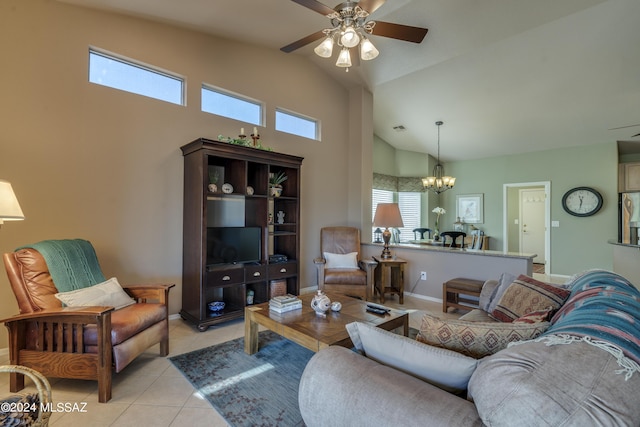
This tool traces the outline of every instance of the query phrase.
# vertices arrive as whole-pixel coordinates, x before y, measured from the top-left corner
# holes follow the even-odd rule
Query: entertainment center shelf
[[[243,317],[245,305],[262,303],[269,300],[274,292],[299,294],[299,272],[300,170],[303,158],[229,143],[201,138],[181,147],[184,159],[183,252],[182,308],[181,317],[197,326],[200,331],[206,330],[210,325]],[[282,184],[282,193],[278,197],[270,189],[270,177],[283,172],[287,178]],[[224,303],[224,309],[209,310],[209,303]]]

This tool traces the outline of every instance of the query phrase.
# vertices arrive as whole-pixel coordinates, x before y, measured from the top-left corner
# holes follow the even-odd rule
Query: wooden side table
[[[403,305],[404,283],[404,271],[407,261],[399,258],[391,259],[384,259],[376,257],[372,257],[378,264],[375,269],[374,274],[374,295],[377,291],[380,296],[380,302],[384,304],[384,296],[385,292],[398,294],[399,298],[399,303]]]

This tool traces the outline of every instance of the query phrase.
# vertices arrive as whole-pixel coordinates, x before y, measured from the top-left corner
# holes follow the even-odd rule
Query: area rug
[[[314,353],[309,350],[270,331],[264,331],[259,334],[259,352],[253,355],[247,355],[244,351],[244,337],[220,344],[169,358],[176,367],[225,419],[231,426],[304,426],[298,405],[298,389],[301,376],[305,366]]]

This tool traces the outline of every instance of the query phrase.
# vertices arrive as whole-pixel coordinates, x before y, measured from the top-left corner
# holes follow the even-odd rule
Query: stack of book
[[[301,309],[302,307],[302,300],[295,295],[287,294],[288,295],[277,296],[272,298],[269,302],[269,306],[272,311],[279,313],[283,313],[294,310]]]

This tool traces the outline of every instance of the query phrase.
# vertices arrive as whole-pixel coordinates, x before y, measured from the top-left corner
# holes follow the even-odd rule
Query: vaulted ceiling
[[[374,94],[374,128],[376,135],[399,149],[436,154],[437,120],[445,121],[441,131],[441,157],[443,161],[471,159],[625,140],[625,147],[640,145],[640,129],[640,35],[637,26],[640,21],[640,2],[636,0],[389,0],[369,18],[430,29],[421,45],[371,35],[371,39],[380,52],[379,57],[353,68],[347,73],[334,65],[336,59],[323,59],[312,53],[317,41],[288,55],[304,55],[346,86],[363,85]],[[163,22],[277,50],[281,47],[328,26],[328,19],[290,0],[58,0],[67,3],[108,10]],[[404,126],[404,131],[393,130],[398,125]],[[324,3],[332,9],[336,4]]]

